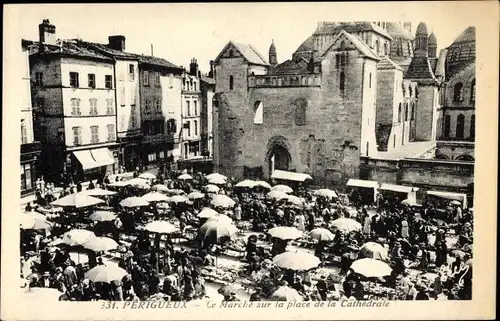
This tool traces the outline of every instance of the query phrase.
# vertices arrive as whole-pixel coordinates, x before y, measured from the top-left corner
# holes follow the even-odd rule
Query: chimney
[[[196,77],[198,74],[198,66],[197,61],[194,57],[191,61],[190,65],[190,69],[189,74]]]
[[[56,27],[49,23],[51,22],[47,19],[43,19],[42,23],[40,24],[39,25],[39,44],[40,52],[44,52],[44,45],[48,44],[51,45],[56,45]]]
[[[210,70],[208,76],[210,78],[214,78],[214,61],[212,60],[210,60]]]
[[[120,51],[125,51],[125,36],[121,35],[113,35],[108,37],[109,44],[108,45],[109,48]]]

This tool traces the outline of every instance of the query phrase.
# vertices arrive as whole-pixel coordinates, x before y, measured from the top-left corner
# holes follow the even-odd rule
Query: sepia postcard
[[[497,1],[431,2],[362,2],[79,4],[16,4],[4,5],[1,318],[5,320],[177,320],[495,319],[496,269],[499,19]]]

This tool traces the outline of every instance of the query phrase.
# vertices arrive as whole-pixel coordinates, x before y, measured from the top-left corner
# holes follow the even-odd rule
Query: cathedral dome
[[[428,44],[431,45],[437,45],[437,41],[436,37],[434,33],[431,33],[431,34],[428,39]]]
[[[416,35],[423,34],[427,35],[428,33],[426,24],[424,22],[420,22],[416,30]]]
[[[387,31],[392,38],[396,39],[411,40],[409,41],[414,40],[414,36],[403,27],[400,23],[392,22],[388,22],[387,24],[386,22],[386,27]]]
[[[475,27],[471,26],[471,27],[466,28],[455,40],[451,46],[458,45],[465,43],[468,43],[475,42]]]

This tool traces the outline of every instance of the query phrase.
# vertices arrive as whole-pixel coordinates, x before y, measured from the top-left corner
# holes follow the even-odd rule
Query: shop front
[[[139,166],[141,162],[141,153],[142,139],[142,135],[135,135],[137,136],[126,137],[120,138],[119,158],[121,161],[121,165],[125,166],[125,171],[129,172],[135,170],[135,168]]]
[[[27,195],[33,193],[35,189],[36,173],[36,165],[39,159],[40,155],[40,143],[38,142],[28,144],[22,144],[21,147],[20,172],[21,184],[21,196]]]
[[[417,205],[417,192],[419,188],[400,185],[390,184],[383,183],[378,190],[379,193],[382,194],[385,199],[390,199],[395,200],[396,198],[400,201],[407,200],[407,203],[411,205]]]
[[[369,180],[353,179],[349,179],[346,185],[348,191],[351,199],[351,201],[360,200],[363,205],[371,205],[375,203],[377,199],[377,191],[379,186],[379,182]]]
[[[119,167],[118,154],[118,150],[111,150],[108,148],[98,148],[94,149],[73,151],[69,154],[67,159],[69,172],[72,176],[75,183],[93,180],[100,180],[108,173],[113,174],[117,172]]]

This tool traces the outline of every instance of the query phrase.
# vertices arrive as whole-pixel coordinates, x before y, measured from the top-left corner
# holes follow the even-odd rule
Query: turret
[[[277,59],[277,53],[276,48],[274,44],[274,40],[272,40],[272,44],[270,45],[269,52],[269,63],[271,66],[275,66],[278,64]]]
[[[437,54],[437,41],[436,37],[434,33],[431,33],[431,34],[428,39],[428,57],[431,58],[436,58]]]
[[[414,51],[414,55],[417,56],[427,56],[428,54],[428,34],[427,27],[425,23],[421,22],[418,26],[416,31]]]

